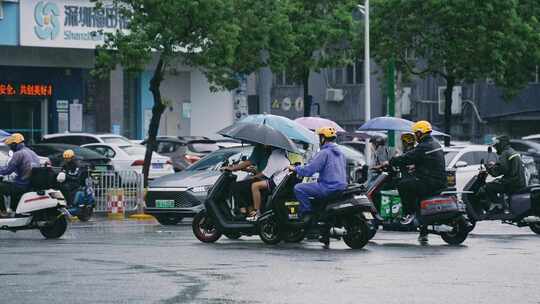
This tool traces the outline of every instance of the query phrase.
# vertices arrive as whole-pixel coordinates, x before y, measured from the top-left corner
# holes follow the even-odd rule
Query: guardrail
[[[144,206],[144,198],[143,175],[134,171],[92,171],[90,174],[92,178],[96,202],[95,211],[98,212],[106,212],[110,210],[110,202],[107,201],[110,196],[117,196],[121,198],[124,211],[132,211],[141,210]]]

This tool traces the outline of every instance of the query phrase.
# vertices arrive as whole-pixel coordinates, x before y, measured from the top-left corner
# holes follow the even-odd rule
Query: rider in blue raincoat
[[[295,195],[300,203],[299,214],[303,221],[307,222],[311,219],[312,207],[310,199],[321,199],[329,196],[337,192],[345,190],[347,186],[346,163],[345,157],[334,142],[337,134],[335,128],[322,128],[317,130],[320,139],[321,147],[321,151],[316,154],[310,163],[304,166],[291,166],[290,169],[294,171],[300,176],[308,177],[312,176],[316,173],[320,173],[317,182],[313,183],[301,183],[296,185],[294,189]]]

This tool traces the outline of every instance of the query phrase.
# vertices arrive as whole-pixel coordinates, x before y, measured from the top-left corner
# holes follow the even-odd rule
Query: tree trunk
[[[309,94],[309,81],[310,71],[308,70],[303,72],[302,80],[303,88],[304,111],[304,117],[308,117],[311,116],[311,112],[312,98]]]
[[[451,135],[451,121],[452,115],[451,111],[452,107],[452,96],[453,88],[455,84],[455,80],[454,77],[450,76],[446,78],[447,85],[446,86],[445,95],[445,99],[444,122],[444,132],[449,135]],[[445,136],[444,141],[445,146],[450,146],[450,137],[446,137]]]
[[[152,78],[150,82],[150,91],[152,92],[154,103],[152,110],[152,115],[148,130],[148,137],[146,146],[146,150],[143,167],[144,185],[145,189],[148,185],[148,178],[152,155],[156,145],[156,139],[162,114],[165,108],[162,101],[160,90],[160,86],[163,80],[164,75],[164,63],[162,58],[160,57]]]

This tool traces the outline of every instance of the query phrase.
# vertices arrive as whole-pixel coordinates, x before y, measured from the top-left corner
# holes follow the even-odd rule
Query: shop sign
[[[0,96],[31,96],[48,97],[52,96],[53,90],[53,86],[49,84],[23,84],[1,83],[0,81]]]
[[[113,33],[117,30],[127,30],[128,19],[120,13],[120,9],[109,1],[104,1],[102,6],[96,8],[96,3],[89,0],[26,0],[20,2],[20,44],[24,46],[55,47],[93,49],[97,46],[103,44],[107,33]]]

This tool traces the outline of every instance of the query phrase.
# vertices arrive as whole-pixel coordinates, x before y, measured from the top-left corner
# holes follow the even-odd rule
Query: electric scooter
[[[71,195],[73,201],[68,203],[68,211],[72,216],[76,216],[82,222],[89,221],[93,214],[93,210],[95,206],[95,198],[93,186],[93,182],[90,176],[85,179],[84,185],[75,190],[73,194],[66,194],[67,196]],[[57,182],[61,184],[65,182],[66,178],[66,174],[64,172],[60,172],[57,176]]]
[[[481,187],[486,184],[488,173],[483,160],[481,160],[481,164],[479,172],[465,187],[464,201],[466,205],[468,215],[473,223],[480,221],[492,221],[499,220],[503,223],[513,225],[519,227],[529,227],[535,234],[540,234],[540,185],[530,185],[514,193],[502,195],[501,200],[504,206],[503,209],[496,212],[486,212],[479,202],[475,197]],[[492,150],[488,148],[490,154]]]
[[[400,169],[387,166],[367,191],[366,195],[374,204],[379,213],[372,222],[371,220],[370,239],[374,237],[379,226],[383,226],[385,230],[404,231],[418,231],[422,225],[426,226],[428,233],[439,235],[445,242],[451,245],[458,245],[465,241],[468,235],[471,230],[472,224],[467,217],[465,205],[458,199],[456,190],[451,188],[438,194],[423,198],[420,202],[420,209],[417,215],[417,219],[408,225],[401,225],[399,222],[401,218],[402,205],[400,197],[394,189],[396,195],[389,195],[381,197],[381,190],[388,184],[395,186],[401,177]]]
[[[31,190],[18,197],[14,195],[10,199],[18,199],[18,204],[14,216],[9,218],[0,218],[0,230],[6,230],[14,232],[19,230],[38,229],[45,238],[50,239],[55,239],[61,237],[65,232],[67,228],[70,215],[67,209],[67,205],[61,192],[48,187],[47,176],[50,176],[52,171],[50,168],[32,168]]]
[[[304,223],[299,219],[298,213],[299,203],[293,193],[294,186],[303,181],[293,172],[283,171],[285,175],[283,179],[272,193],[267,193],[261,216],[256,222],[248,222],[245,218],[235,217],[228,202],[231,196],[230,190],[231,186],[236,180],[236,175],[225,171],[212,188],[205,202],[205,208],[194,217],[192,227],[195,236],[201,241],[207,243],[216,242],[223,234],[258,235],[264,243],[274,245],[282,241],[291,242],[301,242],[307,235],[317,237],[323,235],[325,236],[324,246],[328,247],[330,238],[341,239],[351,248],[356,249],[364,248],[368,241],[368,222],[376,211],[367,199],[359,199],[358,195],[364,190],[360,185],[352,185],[346,190],[324,200],[312,201],[314,209],[312,222]]]

